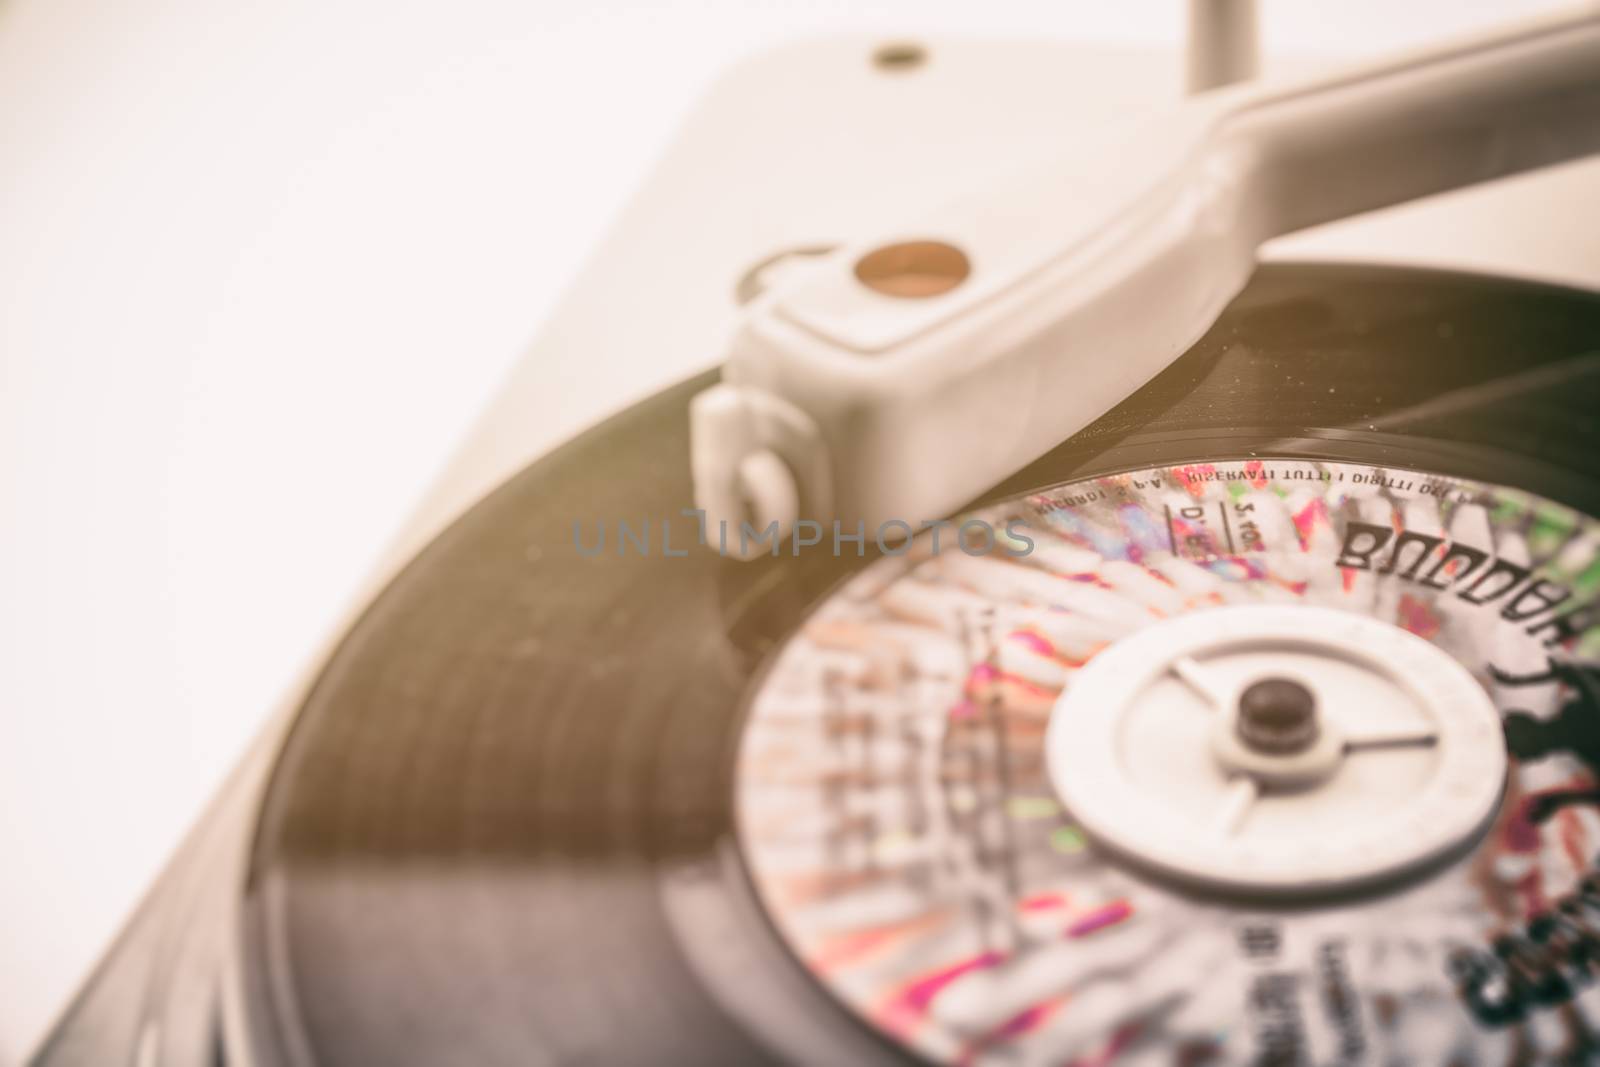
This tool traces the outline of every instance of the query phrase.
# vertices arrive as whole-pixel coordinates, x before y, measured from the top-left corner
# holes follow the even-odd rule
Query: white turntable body
[[[609,175],[598,195],[638,188],[558,301],[525,290],[526,248],[562,212],[543,189],[441,169],[419,178],[394,173],[378,128],[411,119],[437,134],[455,108],[510,139],[524,136],[551,109],[533,80],[491,75],[435,104],[369,100],[349,107],[323,147],[350,163],[308,168],[269,212],[260,201],[218,206],[213,221],[186,219],[183,182],[129,202],[119,181],[159,180],[161,160],[89,181],[97,144],[128,123],[154,122],[179,170],[212,158],[228,182],[230,154],[249,160],[250,106],[271,121],[316,121],[316,93],[360,94],[326,70],[299,104],[275,102],[266,79],[238,89],[236,122],[192,106],[171,121],[119,112],[116,94],[156,69],[160,51],[134,55],[99,39],[105,80],[77,90],[40,63],[10,62],[72,29],[22,5],[0,21],[0,81],[21,104],[5,135],[34,169],[7,177],[0,296],[0,423],[17,431],[0,463],[0,508],[25,520],[0,529],[8,586],[0,620],[13,653],[92,617],[54,656],[11,656],[0,671],[0,843],[13,876],[0,879],[0,1067],[32,1047],[115,934],[233,758],[250,752],[231,797],[247,801],[279,724],[314,672],[315,637],[330,642],[382,581],[444,524],[510,473],[604,415],[721,361],[741,277],[774,255],[838,243],[1170,103],[1182,92],[1174,10],[1157,39],[1117,45],[1074,41],[919,37],[921,61],[874,62],[885,35],[859,33],[765,50],[731,68],[703,95],[643,181]],[[1600,221],[1594,217],[1600,162],[1588,161],[1437,198],[1276,242],[1266,256],[1430,265],[1527,277],[1600,289]],[[414,227],[415,242],[374,241],[365,254],[320,262],[316,227],[334,224],[363,186],[389,183],[392,217],[359,220],[375,236],[414,217],[459,211],[463,226],[508,226],[516,241],[464,240],[446,224]],[[1481,25],[1550,5],[1418,5],[1401,24],[1374,3],[1340,17],[1363,32],[1326,49],[1343,55],[1419,41],[1420,28]],[[202,261],[218,218],[239,227],[234,242],[282,261],[236,262],[231,275]],[[529,173],[583,158],[583,122],[547,132]],[[516,65],[517,48],[457,38],[453,60]],[[254,360],[223,383],[202,367],[208,352],[238,350]],[[274,357],[272,396],[286,406],[263,417],[248,382]],[[198,419],[170,396],[215,386],[225,405]],[[551,271],[565,277],[586,238],[570,233]],[[518,331],[531,330],[547,308],[536,337],[503,378]],[[217,66],[189,65],[187,93],[202,95]],[[268,427],[283,438],[273,479],[260,439]],[[190,842],[230,864],[244,842]],[[299,315],[318,323],[317,337],[265,324]],[[687,101],[699,74],[679,69],[683,81],[655,91]],[[1283,55],[1314,51],[1314,30],[1301,29]],[[926,7],[897,6],[891,14],[926,25]],[[312,418],[294,410],[295,397],[316,396]],[[119,359],[100,386],[81,382]],[[153,259],[160,283],[140,273]]]

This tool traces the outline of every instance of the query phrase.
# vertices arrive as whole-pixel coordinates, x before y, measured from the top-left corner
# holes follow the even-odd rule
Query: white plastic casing
[[[1534,26],[1301,86],[1231,89],[1203,95],[1122,143],[1079,151],[1052,168],[1024,175],[826,256],[752,304],[729,348],[722,384],[694,408],[694,470],[697,500],[710,522],[836,520],[846,527],[939,519],[1054,446],[1129,395],[1198,339],[1247,280],[1263,240],[1301,228],[1600,150],[1600,15]],[[964,251],[972,269],[965,281],[941,295],[916,299],[883,294],[858,281],[853,267],[868,250],[907,240],[941,241]],[[784,461],[761,468],[791,486],[752,486],[746,455],[763,450]]]

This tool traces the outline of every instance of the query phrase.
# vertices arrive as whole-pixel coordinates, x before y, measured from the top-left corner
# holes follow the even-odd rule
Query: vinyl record
[[[740,564],[688,513],[687,383],[615,417],[509,480],[425,549],[354,625],[301,709],[272,779],[253,849],[242,950],[241,1061],[255,1064],[984,1063],[1511,1063],[1591,1056],[1600,1027],[1587,995],[1600,960],[1595,683],[1590,608],[1600,584],[1600,297],[1495,279],[1355,267],[1266,267],[1204,340],[1132,398],[946,526],[944,544],[821,543]]]

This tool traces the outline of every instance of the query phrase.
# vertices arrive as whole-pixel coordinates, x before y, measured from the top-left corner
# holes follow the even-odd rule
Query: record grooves
[[[301,710],[275,771],[253,848],[244,957],[247,1024],[257,1064],[758,1063],[781,1052],[713,987],[737,985],[750,953],[683,941],[697,937],[661,886],[688,870],[748,895],[726,868],[733,828],[734,762],[747,695],[758,672],[822,594],[865,561],[819,553],[742,565],[698,549],[683,557],[610,552],[586,559],[574,547],[574,522],[675,521],[690,507],[685,406],[701,378],[628,410],[523,471],[467,513],[407,567],[351,630]],[[1511,485],[1593,514],[1600,512],[1600,368],[1600,298],[1577,292],[1450,274],[1347,267],[1268,266],[1195,349],[1094,425],[984,498],[995,502],[1070,480],[1161,465],[1265,457],[1375,464]],[[884,1060],[915,1053],[880,1036],[814,983],[799,1028],[838,1026]],[[765,961],[785,990],[812,983],[767,922],[733,918]]]

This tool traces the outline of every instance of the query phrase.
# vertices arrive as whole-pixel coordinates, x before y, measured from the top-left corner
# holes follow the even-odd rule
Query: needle
[[[1259,794],[1259,789],[1255,780],[1246,775],[1231,780],[1220,807],[1213,818],[1212,831],[1218,836],[1231,836],[1238,827]]]
[[[1169,665],[1169,671],[1211,706],[1213,710],[1221,709],[1225,703],[1225,699],[1206,671],[1193,657],[1183,656],[1172,661]]]
[[[1386,734],[1371,734],[1346,740],[1344,747],[1346,754],[1366,750],[1407,747],[1425,747],[1434,745],[1438,738],[1437,731],[1425,728]]]

